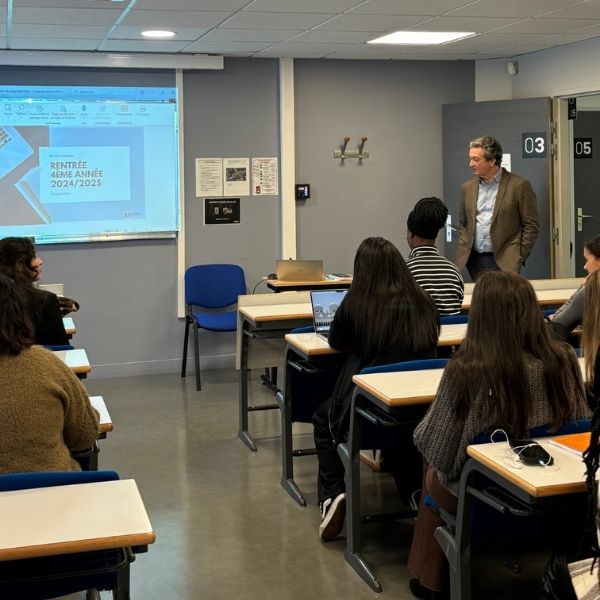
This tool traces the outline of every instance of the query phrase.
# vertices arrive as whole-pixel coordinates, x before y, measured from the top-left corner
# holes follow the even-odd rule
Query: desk
[[[562,305],[567,300],[570,298],[577,288],[572,288],[547,289],[535,290],[539,306],[541,307],[558,306]],[[462,310],[469,310],[472,302],[472,293],[465,293],[462,306]]]
[[[54,354],[60,359],[77,375],[81,378],[84,378],[91,371],[91,367],[85,349],[73,349],[69,350],[55,351]]]
[[[71,339],[76,332],[76,329],[72,318],[70,317],[63,317],[63,324],[68,338]]]
[[[98,411],[99,415],[99,430],[101,434],[105,434],[113,430],[113,425],[112,420],[109,413],[102,396],[90,396],[89,399],[92,406]],[[106,435],[102,436],[106,438]]]
[[[292,329],[312,323],[312,311],[308,292],[291,292],[279,294],[261,294],[241,296],[238,299],[238,317],[236,337],[236,368],[240,370],[239,389],[239,427],[238,436],[247,447],[255,452],[257,448],[248,430],[248,413],[257,410],[268,410],[278,408],[278,404],[267,404],[255,406],[248,406],[248,370],[254,368],[271,367],[280,363],[284,348],[283,336]]]
[[[309,281],[282,281],[275,279],[267,279],[267,287],[277,293],[285,291],[297,291],[317,289],[345,289],[349,288],[352,282],[352,277],[346,278],[328,279]]]
[[[130,546],[143,546],[155,542],[155,536],[135,481],[130,479],[103,482],[0,492],[0,561],[12,560]]]
[[[550,444],[547,439],[541,438],[536,440],[551,453],[559,470],[547,470],[537,467],[524,465],[521,469],[513,469],[502,462],[501,452],[508,446],[507,442],[491,443],[467,447],[467,453],[469,457],[463,469],[459,485],[455,532],[453,536],[444,525],[437,529],[435,535],[447,554],[450,565],[451,600],[471,600],[471,572],[470,557],[471,533],[471,512],[479,486],[475,485],[478,480],[491,481],[522,501],[527,504],[533,504],[541,499],[553,496],[586,492],[585,477],[585,467],[581,458],[570,452]]]
[[[307,503],[293,477],[293,457],[314,454],[314,449],[294,450],[292,431],[293,400],[291,386],[293,363],[295,359],[305,360],[337,356],[338,352],[332,349],[324,339],[313,333],[288,334],[284,337],[286,342],[285,359],[285,376],[283,393],[276,394],[281,410],[282,465],[281,485],[294,501],[305,507]],[[365,394],[373,393],[372,402],[387,410],[398,407],[432,402],[435,396],[443,370],[438,369],[430,371],[404,372],[361,375],[354,376],[353,382],[366,388]],[[461,334],[466,328],[463,324],[445,326],[441,329],[450,328],[443,343],[451,342],[458,345],[462,339]]]

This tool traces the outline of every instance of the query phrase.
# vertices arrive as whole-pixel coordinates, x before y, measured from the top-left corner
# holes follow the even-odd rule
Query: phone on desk
[[[553,464],[553,457],[538,443],[532,439],[509,439],[509,445],[518,458],[525,464],[529,465],[548,466]]]

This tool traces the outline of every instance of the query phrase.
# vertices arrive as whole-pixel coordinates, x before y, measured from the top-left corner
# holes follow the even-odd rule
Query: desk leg
[[[360,530],[361,524],[360,489],[360,462],[359,458],[360,448],[360,435],[358,421],[356,417],[355,408],[359,395],[355,392],[353,396],[350,415],[350,425],[349,438],[346,446],[348,452],[344,452],[344,445],[338,446],[340,453],[345,464],[346,492],[346,546],[344,554],[346,560],[365,582],[376,592],[382,592],[381,584],[361,555],[361,534]]]
[[[293,478],[293,459],[292,420],[291,375],[289,361],[290,355],[294,353],[287,346],[285,356],[285,372],[284,389],[283,396],[280,391],[276,396],[279,402],[281,410],[282,462],[282,472],[281,485],[294,501],[303,507],[308,504],[299,489]]]
[[[247,323],[244,321],[241,337],[240,362],[239,407],[239,429],[238,436],[245,445],[252,451],[257,451],[257,446],[253,441],[248,431],[248,346]]]
[[[126,566],[117,572],[117,580],[116,587],[114,595],[115,600],[130,600],[130,563],[128,562]]]

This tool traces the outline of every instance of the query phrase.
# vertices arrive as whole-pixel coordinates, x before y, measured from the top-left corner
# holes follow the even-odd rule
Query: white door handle
[[[577,210],[577,231],[581,233],[583,226],[583,219],[587,219],[594,218],[594,215],[589,215],[583,214],[583,210],[580,206]]]

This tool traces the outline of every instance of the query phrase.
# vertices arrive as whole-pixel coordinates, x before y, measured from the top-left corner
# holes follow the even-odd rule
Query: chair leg
[[[189,335],[190,319],[187,315],[185,318],[185,328],[183,350],[183,354],[181,370],[181,376],[182,378],[186,377],[186,372],[187,358]]]
[[[194,334],[194,360],[195,364],[196,386],[196,390],[201,392],[200,364],[199,353],[199,342],[198,338],[199,334],[198,331],[199,329],[196,323],[193,324]]]

